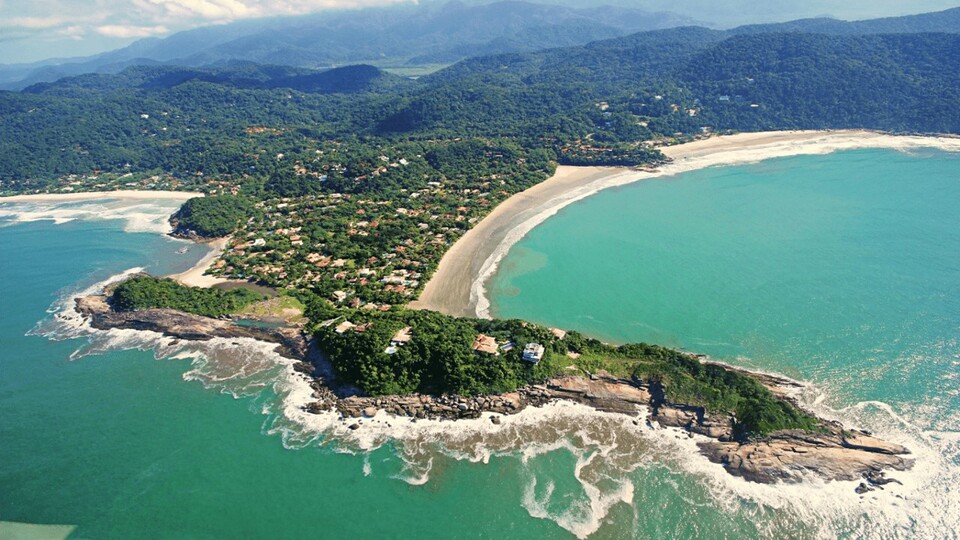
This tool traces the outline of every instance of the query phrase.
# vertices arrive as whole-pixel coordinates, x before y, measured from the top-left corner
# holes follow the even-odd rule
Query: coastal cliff
[[[363,420],[381,412],[411,419],[476,419],[487,413],[494,424],[501,423],[500,415],[513,415],[530,406],[541,406],[555,400],[573,401],[606,412],[632,415],[654,427],[674,427],[707,438],[697,443],[702,453],[711,461],[720,465],[730,474],[758,483],[798,482],[812,475],[827,480],[862,480],[856,491],[863,493],[893,481],[885,477],[885,470],[903,471],[913,467],[909,449],[873,437],[862,431],[846,429],[838,423],[821,419],[817,431],[783,430],[757,440],[737,437],[733,415],[710,413],[703,407],[671,402],[660,383],[614,377],[602,371],[590,376],[571,375],[549,379],[542,384],[524,386],[513,392],[492,395],[470,396],[444,395],[362,396],[335,385],[320,355],[312,354],[311,339],[301,329],[292,327],[274,328],[241,326],[228,319],[217,319],[189,314],[170,309],[146,309],[134,311],[119,311],[112,309],[106,296],[95,295],[76,299],[76,308],[97,329],[121,328],[153,331],[185,340],[207,340],[213,338],[250,338],[277,344],[277,351],[283,356],[300,361],[294,368],[311,377],[314,401],[305,407],[308,412],[319,413],[336,410],[351,429],[362,429]],[[780,399],[786,399],[790,388],[798,386],[795,382],[769,375],[751,373],[724,366],[728,369],[757,379]]]

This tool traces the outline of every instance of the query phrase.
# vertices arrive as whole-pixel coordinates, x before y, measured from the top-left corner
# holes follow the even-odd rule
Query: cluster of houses
[[[518,344],[509,340],[498,341],[495,337],[480,333],[475,338],[471,348],[475,354],[482,355],[499,356],[516,348]],[[413,339],[414,331],[412,327],[408,326],[397,331],[392,337],[383,352],[389,355],[395,354]],[[341,317],[320,323],[323,327],[334,326],[335,333],[342,334],[349,332],[365,332],[373,323],[369,323],[359,325]],[[546,348],[542,343],[531,342],[524,345],[522,351],[522,359],[533,364],[539,363],[545,356]],[[556,328],[548,329],[556,339],[561,340],[566,336],[566,332]]]
[[[478,334],[472,346],[473,353],[498,356],[503,352],[508,352],[514,349],[518,345],[510,340],[499,342],[494,337],[483,334]],[[538,343],[529,343],[524,346],[522,354],[523,360],[535,364],[542,360],[545,352],[545,347]]]
[[[423,189],[403,191],[407,200],[376,200],[340,193],[318,194],[295,198],[284,198],[256,203],[263,217],[248,223],[246,232],[237,234],[230,248],[215,265],[213,273],[227,277],[257,279],[269,285],[288,288],[326,285],[327,290],[335,289],[328,298],[334,305],[355,308],[382,309],[385,302],[398,303],[397,296],[412,299],[421,288],[423,272],[437,263],[445,248],[462,235],[464,228],[455,224],[460,221],[476,222],[480,208],[490,205],[490,182],[487,178],[471,188],[451,189],[442,182],[430,182]],[[392,249],[362,259],[338,256],[351,237],[381,237],[385,234],[396,235]]]
[[[481,333],[477,335],[472,345],[472,349],[474,353],[498,356],[502,353],[508,352],[517,347],[516,343],[509,340],[499,341],[495,338]],[[523,360],[535,364],[539,362],[543,359],[545,352],[545,346],[539,343],[533,342],[524,345],[522,352],[522,356]],[[554,337],[561,341],[566,336],[566,332],[560,329],[554,328],[548,329]]]
[[[177,178],[169,175],[136,175],[132,173],[114,173],[95,170],[88,174],[72,174],[60,176],[55,183],[46,186],[42,192],[38,190],[37,193],[67,193],[124,189],[159,190],[172,191],[189,187],[195,191],[205,185],[208,189],[215,189],[221,187],[219,183],[211,182],[199,184],[195,182],[184,182]],[[0,179],[0,192],[3,192],[4,181]]]

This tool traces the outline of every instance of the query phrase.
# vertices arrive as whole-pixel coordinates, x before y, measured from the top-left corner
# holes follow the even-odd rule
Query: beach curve
[[[776,131],[717,136],[691,142],[658,148],[672,161],[653,171],[624,168],[559,166],[553,177],[507,199],[456,242],[444,256],[432,278],[428,281],[418,299],[409,304],[409,308],[432,310],[453,316],[490,318],[490,306],[485,287],[512,246],[533,229],[567,206],[603,190],[649,179],[671,176],[708,167],[754,163],[768,159],[801,155],[821,155],[844,150],[882,148],[906,151],[924,148],[933,148],[960,153],[960,138],[940,136],[896,135],[864,130],[831,130],[827,131]]]

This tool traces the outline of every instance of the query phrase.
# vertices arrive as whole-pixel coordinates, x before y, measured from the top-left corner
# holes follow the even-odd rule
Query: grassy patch
[[[248,305],[236,313],[239,317],[257,319],[272,319],[283,320],[289,324],[296,325],[305,323],[307,319],[304,315],[305,306],[296,298],[291,296],[281,295],[280,296]]]

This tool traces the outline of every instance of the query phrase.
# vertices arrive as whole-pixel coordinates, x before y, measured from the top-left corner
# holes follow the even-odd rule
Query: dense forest
[[[249,198],[233,195],[223,194],[215,197],[198,197],[186,201],[171,219],[176,225],[176,234],[184,236],[194,234],[200,237],[208,237],[212,238],[226,236],[233,232],[242,224],[252,219],[255,214],[253,202]]]
[[[845,35],[770,33],[735,35],[696,27],[642,33],[574,48],[470,59],[416,81],[386,75],[371,67],[316,72],[300,69],[245,65],[226,68],[133,67],[117,75],[86,75],[0,95],[0,190],[6,192],[41,188],[65,175],[97,172],[170,174],[185,182],[192,178],[263,179],[290,170],[275,156],[292,154],[334,139],[354,140],[367,146],[413,139],[426,141],[468,136],[509,137],[526,147],[552,151],[561,163],[638,164],[654,158],[638,141],[693,136],[709,131],[854,127],[911,132],[960,132],[960,35],[946,34]]]
[[[340,377],[363,388],[372,395],[455,392],[464,395],[511,391],[524,384],[539,382],[551,376],[569,372],[568,366],[573,365],[587,373],[603,369],[617,375],[659,385],[670,400],[703,407],[712,412],[733,413],[737,419],[736,431],[743,437],[758,437],[780,429],[816,429],[816,420],[774,396],[757,380],[715,365],[704,364],[689,355],[659,346],[643,344],[611,346],[574,332],[555,334],[551,329],[519,320],[498,321],[456,318],[430,312],[401,309],[374,317],[362,313],[342,314],[317,330],[318,343],[329,355]],[[471,351],[471,346],[478,333],[489,336],[502,345],[496,354]],[[522,348],[527,342],[545,345],[545,358],[534,364],[522,359]],[[385,348],[396,333],[405,328],[410,328],[411,340],[400,347]],[[346,315],[352,317],[350,330],[342,331]],[[309,302],[316,310],[317,302]]]
[[[325,70],[241,64],[207,68],[135,66],[115,75],[83,75],[0,95],[0,194],[141,188],[199,190],[208,196],[190,200],[172,217],[179,234],[232,238],[211,273],[284,289],[305,305],[309,327],[343,379],[374,395],[415,392],[497,393],[556,374],[572,363],[585,373],[601,369],[661,385],[669,398],[735,414],[744,437],[786,428],[813,429],[813,420],[751,379],[670,350],[648,345],[609,346],[570,331],[566,336],[524,321],[482,321],[407,310],[451,244],[505,199],[548,178],[558,164],[640,166],[664,161],[656,146],[721,132],[778,129],[866,128],[899,132],[960,133],[960,35],[941,33],[858,34],[846,33],[727,32],[691,27],[647,32],[571,48],[473,58],[417,80],[398,77],[367,65]],[[138,277],[119,285],[112,295],[115,309],[172,308],[207,316],[228,316],[261,298],[247,289],[224,291],[183,287],[172,280]],[[545,345],[545,357],[535,364],[520,358],[528,342]],[[494,343],[494,352],[478,354],[473,345],[481,333]],[[404,328],[412,335],[391,345]]]
[[[219,289],[186,287],[173,280],[142,275],[136,276],[121,283],[112,291],[111,300],[112,306],[119,311],[131,311],[149,308],[168,308],[209,317],[219,317],[236,312],[254,302],[264,299],[263,295],[249,289],[240,287],[225,291]]]

